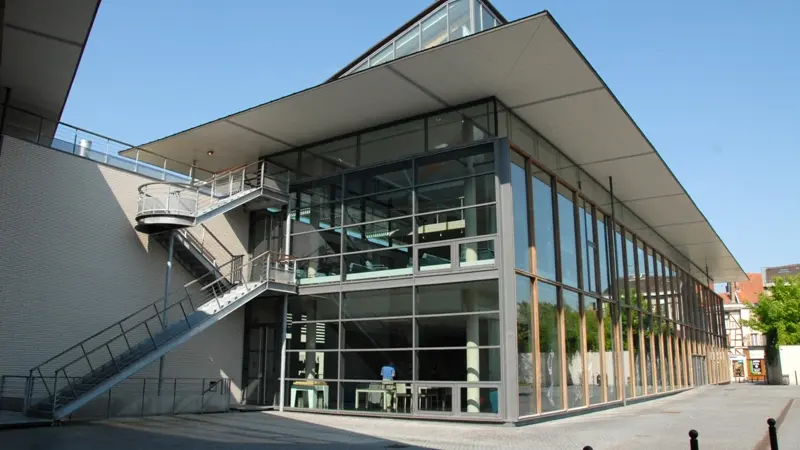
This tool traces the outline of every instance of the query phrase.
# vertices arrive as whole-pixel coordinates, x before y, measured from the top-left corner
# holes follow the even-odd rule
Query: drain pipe
[[[166,332],[167,324],[167,308],[171,282],[171,274],[174,246],[174,231],[170,230],[169,235],[168,256],[165,283],[162,317],[162,325]],[[158,380],[158,395],[161,396],[163,381],[163,374],[165,357],[161,356],[159,361]]]

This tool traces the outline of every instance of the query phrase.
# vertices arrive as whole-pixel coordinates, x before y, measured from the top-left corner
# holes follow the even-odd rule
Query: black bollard
[[[776,424],[776,420],[772,418],[768,418],[767,422],[769,428],[770,450],[778,450],[778,444]]]
[[[690,449],[693,450],[699,450],[699,444],[698,439],[699,433],[695,430],[693,429],[689,431],[690,443]]]

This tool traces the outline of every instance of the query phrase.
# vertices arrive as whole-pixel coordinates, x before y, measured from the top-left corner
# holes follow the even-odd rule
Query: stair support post
[[[182,304],[182,302],[179,302],[179,305],[186,323],[188,329],[191,329],[191,325],[185,312],[185,310]]]
[[[76,400],[78,396],[78,395],[66,371],[66,367],[65,366],[62,370],[64,373],[64,375],[68,385],[72,391],[74,396]]]
[[[185,290],[187,294],[187,298],[189,302],[191,307],[192,307],[192,311],[195,311],[196,309],[193,303],[191,298],[191,294],[189,292],[188,288],[185,287]]]
[[[142,393],[141,406],[140,417],[144,417],[145,402],[146,388],[146,379],[148,378],[142,378],[143,382],[142,389]]]
[[[93,372],[93,368],[89,359],[83,343],[81,343],[80,346],[83,353],[84,357],[87,361],[87,363],[89,367],[91,372]]]
[[[174,249],[174,245],[175,235],[174,231],[170,231],[166,272],[164,293],[163,312],[163,324],[168,324],[167,309],[171,280],[172,264]],[[159,360],[158,381],[158,387],[157,392],[159,396],[161,395],[163,380],[164,363],[165,357],[161,356]]]
[[[118,373],[120,372],[120,369],[112,353],[108,344],[105,345],[108,351],[112,361]]]
[[[144,323],[149,336],[154,346],[154,351],[157,347],[157,345],[150,330],[148,325],[146,321]]]
[[[199,211],[200,197],[200,189],[198,188],[196,188],[196,200],[194,210],[194,215],[196,216]]]
[[[55,418],[55,413],[56,409],[58,392],[57,389],[58,371],[55,371],[54,376],[54,388],[52,396],[52,417]]]
[[[25,389],[23,403],[23,412],[27,413],[28,411],[32,395],[32,390],[33,370],[29,370],[29,375],[26,379]]]
[[[130,344],[127,337],[126,333],[123,327],[121,322],[118,322],[119,327],[121,331],[123,337],[126,343],[128,349],[130,350],[131,348]]]
[[[204,407],[205,387],[205,378],[203,378],[201,384],[201,414],[205,413],[204,412]]]

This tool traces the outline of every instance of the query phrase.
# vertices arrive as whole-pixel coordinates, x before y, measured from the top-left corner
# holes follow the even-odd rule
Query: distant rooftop
[[[792,264],[790,265],[779,266],[773,267],[767,267],[763,269],[764,281],[765,284],[773,284],[776,277],[782,277],[795,276],[800,275],[800,264]]]

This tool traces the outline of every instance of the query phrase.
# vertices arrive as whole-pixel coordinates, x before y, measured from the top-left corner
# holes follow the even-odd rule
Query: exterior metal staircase
[[[267,252],[253,258],[247,264],[237,266],[234,259],[205,275],[183,286],[181,290],[168,296],[167,302],[162,298],[142,308],[30,370],[25,400],[27,414],[61,420],[167,353],[176,348],[248,302],[267,291],[295,293],[295,260],[288,256]]]
[[[140,186],[136,229],[142,233],[151,234],[198,225],[205,221],[248,203],[257,202],[258,207],[266,208],[286,205],[289,200],[289,178],[266,174],[267,163],[261,160],[253,163],[221,172],[202,182],[193,184],[158,182],[148,183]]]
[[[237,259],[240,261],[232,261],[232,264],[241,266],[243,259],[243,255],[236,255],[227,248],[205,225],[201,224],[196,227],[179,229],[174,231],[174,237],[173,258],[195,278],[200,277],[210,272],[216,271],[221,263]],[[170,232],[153,234],[152,239],[168,249]]]
[[[288,181],[265,175],[267,163],[259,161],[254,163],[221,172],[202,182],[194,184],[163,182],[148,183],[140,186],[136,230],[153,236],[154,240],[166,246],[173,235],[173,258],[197,278],[179,290],[142,308],[30,370],[25,399],[25,409],[28,414],[60,420],[88,403],[266,291],[296,293],[295,279],[296,265],[294,258],[268,251],[244,263],[244,255],[234,255],[203,225],[205,221],[248,203],[263,208],[281,206],[288,203]]]

